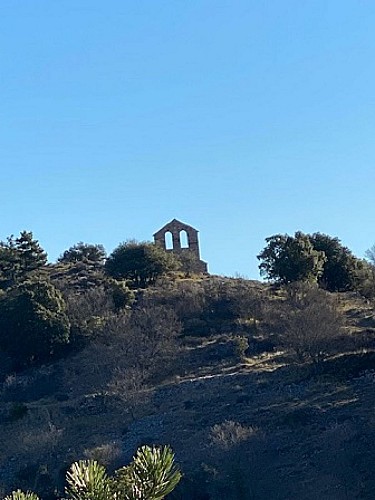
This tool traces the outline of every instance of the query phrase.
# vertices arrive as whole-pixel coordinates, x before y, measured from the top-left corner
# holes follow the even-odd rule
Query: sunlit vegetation
[[[175,488],[181,478],[181,474],[174,464],[174,456],[170,448],[166,447],[161,448],[142,446],[136,453],[131,463],[115,471],[113,475],[109,476],[104,466],[93,460],[81,460],[72,464],[66,475],[65,500],[115,500],[120,498],[126,500],[161,500]],[[25,492],[18,489],[5,497],[5,500],[37,500],[40,498],[34,493],[29,491]]]

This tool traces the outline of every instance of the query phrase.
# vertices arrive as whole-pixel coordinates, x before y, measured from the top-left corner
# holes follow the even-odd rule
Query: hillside
[[[375,459],[371,448],[375,440],[374,411],[375,356],[374,352],[375,322],[373,303],[354,293],[329,294],[343,322],[339,335],[324,344],[325,356],[316,363],[311,356],[296,357],[295,352],[282,341],[285,313],[290,306],[287,291],[260,282],[216,277],[160,280],[154,287],[137,292],[135,304],[110,315],[101,295],[95,295],[95,287],[81,295],[86,302],[85,324],[90,326],[80,337],[77,347],[52,362],[17,373],[5,373],[1,388],[0,488],[4,494],[17,487],[38,491],[44,499],[54,497],[56,484],[62,493],[65,468],[78,458],[95,457],[113,469],[128,461],[140,444],[170,444],[185,477],[169,499],[299,499],[304,500],[373,499],[375,494]],[[94,302],[92,310],[86,305]]]

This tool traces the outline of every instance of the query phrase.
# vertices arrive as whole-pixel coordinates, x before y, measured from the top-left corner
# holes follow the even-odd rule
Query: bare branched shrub
[[[229,420],[222,422],[224,423],[214,425],[211,429],[210,435],[210,439],[212,444],[226,450],[238,445],[243,442],[248,440],[249,438],[257,433],[257,429],[251,426],[245,426],[239,423]]]
[[[193,318],[199,318],[204,308],[204,290],[200,282],[181,281],[173,285],[169,282],[163,286],[159,286],[157,289],[149,290],[145,293],[140,301],[139,300],[140,307],[163,306],[173,309],[180,321],[184,322]]]
[[[110,345],[114,345],[118,346],[118,344],[123,345],[122,350],[126,349],[127,342],[124,342],[124,337],[128,336],[127,334],[129,327],[130,312],[126,310],[123,310],[118,313],[109,315],[106,319],[105,323],[102,325],[100,338],[105,344]]]
[[[109,315],[111,315],[114,308],[114,304],[112,294],[103,286],[99,286],[95,288],[90,288],[85,291],[71,291],[65,294],[66,296],[67,311],[69,319],[71,323],[71,338],[73,342],[79,344],[95,337],[99,334],[101,327]]]
[[[112,379],[107,386],[110,393],[120,397],[133,420],[136,418],[137,409],[149,401],[150,393],[147,382],[149,374],[143,367],[143,369],[136,367],[134,368],[122,369],[120,368],[116,370]]]
[[[22,451],[26,451],[30,456],[35,456],[42,453],[51,457],[55,455],[57,450],[61,443],[61,441],[64,431],[64,429],[58,427],[50,421],[46,420],[44,415],[38,415],[32,420],[32,414],[28,421],[28,426],[25,425],[22,434]],[[43,427],[40,426],[40,421],[45,420],[47,421],[43,422]]]
[[[65,299],[67,304],[68,314],[70,321],[74,324],[81,324],[90,322],[92,318],[104,316],[114,309],[113,299],[110,293],[103,287],[98,287],[90,289],[83,293],[74,292],[67,294]]]
[[[183,326],[183,334],[197,336],[207,336],[214,333],[232,331],[236,329],[242,330],[256,327],[262,315],[264,300],[262,288],[249,281],[239,279],[237,280],[222,278],[213,278],[209,280],[182,281],[147,291],[138,302],[141,306],[160,305],[173,309]]]
[[[110,318],[103,329],[103,335],[104,341],[109,343],[115,357],[121,352],[121,362],[118,366],[124,370],[135,369],[146,378],[149,374],[161,371],[168,359],[173,358],[178,351],[177,338],[181,330],[181,325],[172,309],[161,306],[154,306],[150,304],[145,307],[137,308],[129,314],[125,311]]]
[[[227,293],[230,299],[233,312],[236,317],[254,321],[254,323],[262,317],[262,315],[264,300],[263,296],[259,289],[254,286],[251,282],[242,279],[238,279],[227,285],[228,290]]]
[[[204,296],[204,304],[203,311],[200,317],[208,322],[212,329],[222,328],[226,328],[230,325],[246,324],[255,327],[262,315],[263,297],[259,290],[253,286],[253,284],[244,280],[235,280],[217,279],[205,283],[203,288]]]
[[[339,310],[331,294],[311,285],[303,284],[298,285],[294,285],[288,289],[288,297],[280,309],[279,314],[279,320],[282,327],[282,332],[280,336],[281,343],[286,347],[292,349],[297,355],[300,360],[307,359],[317,362],[324,358],[332,349],[334,342],[341,336],[344,320],[343,315]]]
[[[65,384],[73,394],[78,390],[82,392],[109,391],[122,397],[126,394],[127,400],[135,394],[165,377],[165,373],[169,366],[169,362],[174,359],[178,349],[177,337],[181,328],[180,324],[172,310],[160,306],[154,307],[150,305],[145,308],[139,308],[132,311],[125,309],[102,318],[96,329],[95,338],[72,358],[64,362],[63,371]],[[78,375],[81,383],[76,386],[74,382]]]
[[[263,438],[262,433],[258,428],[247,426],[235,421],[227,420],[212,427],[209,437],[210,446],[207,455],[207,461],[204,466],[209,498],[224,498],[228,500],[234,500],[240,498],[253,499],[257,498],[254,487],[257,481],[258,469],[262,467],[261,463],[263,459],[261,455]],[[266,495],[258,498],[268,498]]]
[[[121,450],[117,443],[106,443],[99,446],[92,448],[84,450],[84,457],[90,460],[94,460],[100,463],[105,466],[108,466],[115,462],[121,455]]]
[[[132,349],[137,360],[137,365],[141,367],[149,367],[158,363],[175,353],[177,349],[177,337],[181,331],[181,325],[174,311],[168,308],[160,306],[136,309],[130,317],[129,324],[129,331],[136,341],[132,343]]]

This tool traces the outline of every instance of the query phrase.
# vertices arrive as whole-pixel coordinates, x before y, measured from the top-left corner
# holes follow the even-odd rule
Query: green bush
[[[73,463],[66,475],[67,485],[65,492],[68,500],[161,500],[173,490],[181,479],[181,474],[174,464],[174,454],[168,446],[160,447],[144,446],[137,450],[132,462],[127,466],[118,469],[112,477],[108,475],[105,467],[94,460],[83,460]],[[6,497],[5,500],[39,500],[37,495],[31,492],[24,493],[20,490],[16,490]]]
[[[0,348],[11,355],[19,365],[27,365],[33,362],[45,361],[62,347],[69,342],[69,331],[70,325],[66,313],[65,303],[60,292],[47,280],[30,279],[23,282],[18,286],[13,287],[0,297]]]
[[[117,310],[127,307],[131,307],[135,300],[135,295],[134,291],[129,288],[127,281],[121,280],[110,279],[108,283],[108,287],[112,295],[113,302],[114,306]]]

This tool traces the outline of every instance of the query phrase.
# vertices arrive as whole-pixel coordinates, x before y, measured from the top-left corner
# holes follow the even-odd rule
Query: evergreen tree
[[[324,252],[326,259],[324,264],[323,271],[319,277],[319,284],[329,291],[341,291],[354,290],[356,283],[356,279],[360,265],[359,261],[347,247],[343,246],[337,237],[331,237],[325,234],[319,233],[315,233],[309,236],[311,242],[315,251]]]
[[[80,242],[75,245],[71,247],[67,250],[58,258],[58,262],[67,263],[87,262],[100,264],[100,265],[104,264],[106,256],[105,250],[103,246],[99,244],[87,244]]]
[[[0,348],[12,356],[18,366],[24,366],[34,362],[44,361],[54,354],[69,341],[69,331],[70,327],[65,308],[65,303],[60,292],[46,279],[29,279],[6,291],[0,298]]]
[[[127,279],[131,281],[135,287],[144,288],[155,283],[156,279],[170,271],[178,269],[179,263],[172,254],[167,252],[155,244],[131,240],[121,244],[111,253],[106,262],[105,268],[108,275],[117,279]]]
[[[0,242],[0,288],[5,289],[14,285],[19,281],[23,279],[33,272],[43,267],[47,261],[47,255],[40,246],[38,241],[33,238],[32,232],[22,231],[17,239],[12,236],[8,237],[6,242]]]
[[[267,245],[257,258],[262,261],[259,266],[261,275],[265,276],[272,280],[285,284],[297,281],[315,281],[322,275],[325,258],[324,252],[315,250],[308,236],[300,232],[296,232],[294,236],[284,235],[279,234],[266,238]]]
[[[20,274],[20,265],[19,256],[17,251],[15,247],[15,242],[13,237],[9,237],[6,242],[0,242],[0,288],[3,289],[13,285],[16,282],[17,278]]]
[[[348,248],[342,245],[339,239],[322,233],[306,234],[297,231],[294,237],[287,235],[276,235],[266,238],[267,245],[257,258],[262,261],[259,266],[261,274],[274,281],[286,284],[298,281],[317,281],[320,287],[332,292],[337,291],[345,291],[368,288],[368,284],[373,278],[374,273],[372,267],[361,259],[356,258]]]
[[[22,231],[19,236],[15,241],[15,246],[18,256],[20,262],[21,272],[25,274],[35,270],[39,269],[47,263],[47,255],[44,251],[40,246],[38,241],[33,238],[33,232]]]

